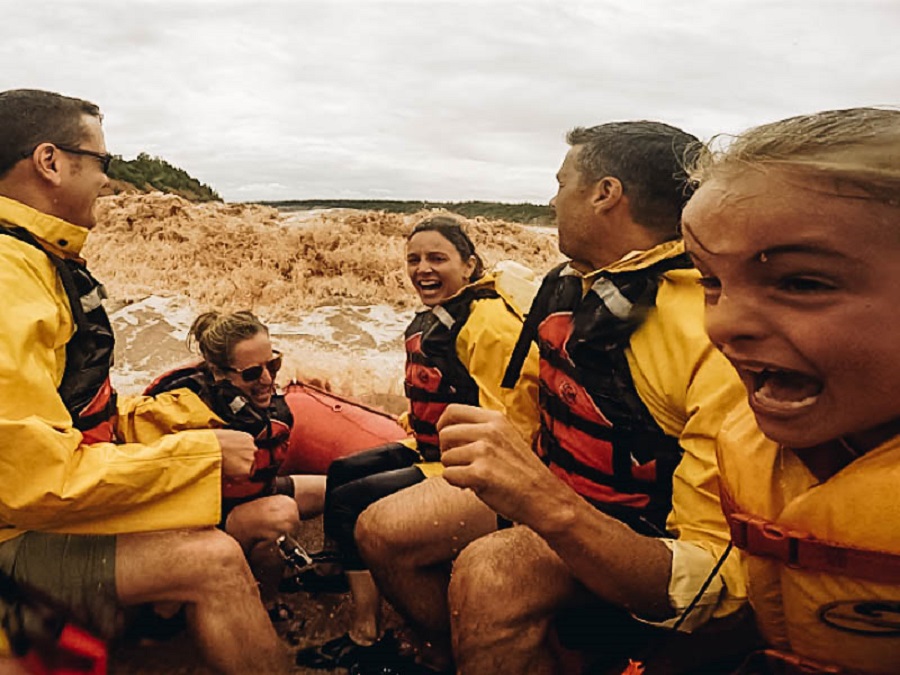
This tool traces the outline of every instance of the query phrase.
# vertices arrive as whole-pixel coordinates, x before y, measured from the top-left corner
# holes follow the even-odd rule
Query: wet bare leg
[[[326,476],[314,475],[290,475],[294,485],[294,496],[301,518],[305,520],[321,515],[324,509],[326,480]]]
[[[273,541],[283,534],[296,535],[300,526],[300,522],[296,502],[284,494],[260,498],[240,505],[230,511],[225,528],[226,532],[236,539],[247,556],[254,575],[260,584],[260,589],[264,602],[268,604],[276,600],[278,584],[284,574],[284,562]]]
[[[450,563],[466,545],[496,529],[496,516],[474,493],[452,487],[441,478],[430,478],[423,482],[382,499],[372,505],[361,515],[356,527],[356,540],[363,558],[369,566],[379,588],[388,600],[409,622],[423,641],[421,655],[423,661],[439,668],[447,667],[451,662],[449,635],[449,611],[447,603]]]
[[[454,654],[459,673],[524,673],[544,675],[560,672],[561,667],[551,646],[550,633],[553,618],[559,610],[574,603],[588,592],[573,577],[564,563],[544,540],[527,527],[518,526],[494,533],[475,542],[464,550],[455,563],[449,591]]]
[[[218,671],[225,673],[289,673],[286,653],[271,624],[260,600],[256,585],[241,548],[233,538],[216,529],[191,531],[175,531],[120,535],[117,540],[116,563],[116,582],[119,599],[124,605],[179,602],[186,604],[189,625],[207,662]]]
[[[347,570],[346,574],[353,600],[353,611],[349,635],[354,642],[361,645],[371,645],[381,637],[381,595],[371,575],[368,571]]]

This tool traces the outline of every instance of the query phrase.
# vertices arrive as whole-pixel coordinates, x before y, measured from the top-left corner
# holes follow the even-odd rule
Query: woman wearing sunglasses
[[[530,438],[538,428],[537,387],[537,352],[533,349],[514,390],[500,388],[501,379],[523,325],[520,309],[492,275],[487,274],[473,244],[457,220],[446,216],[432,216],[418,223],[407,238],[406,265],[408,276],[423,305],[405,332],[406,352],[405,388],[410,407],[405,419],[412,436],[401,442],[391,443],[334,461],[328,471],[324,525],[328,548],[335,548],[355,602],[349,632],[319,646],[298,651],[296,664],[319,669],[350,668],[352,672],[394,672],[383,668],[397,658],[398,643],[391,634],[382,635],[380,616],[381,597],[357,549],[354,532],[358,516],[375,501],[439,476],[442,471],[436,423],[449,403],[462,403],[504,412],[520,433]],[[435,522],[433,537],[452,543],[463,535],[458,516],[450,529]],[[491,525],[496,527],[496,516],[486,513]]]
[[[256,440],[257,449],[253,472],[248,480],[225,479],[222,490],[223,499],[221,527],[241,544],[261,585],[262,599],[273,601],[284,566],[274,542],[282,534],[296,535],[301,519],[319,515],[323,510],[325,476],[277,476],[278,470],[286,454],[293,417],[284,397],[276,393],[275,378],[282,364],[282,355],[273,349],[267,327],[248,310],[232,313],[207,312],[197,317],[189,331],[188,344],[196,343],[203,358],[199,364],[183,367],[159,377],[144,393],[160,402],[165,396],[174,400],[195,395],[218,417],[225,428],[249,432]],[[274,619],[287,618],[287,608],[278,604],[269,612]]]

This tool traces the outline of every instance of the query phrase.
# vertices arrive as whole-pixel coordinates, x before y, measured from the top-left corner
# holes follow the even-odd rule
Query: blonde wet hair
[[[237,344],[262,332],[268,335],[268,329],[251,311],[238,311],[230,313],[211,311],[199,315],[194,321],[189,330],[187,341],[190,350],[195,342],[207,364],[224,371],[230,368],[234,350]]]
[[[900,109],[862,107],[827,111],[785,119],[748,130],[722,149],[709,148],[702,152],[689,171],[691,179],[698,186],[713,178],[749,168],[778,168],[830,184],[829,191],[842,196],[876,200],[892,206],[900,206]]]

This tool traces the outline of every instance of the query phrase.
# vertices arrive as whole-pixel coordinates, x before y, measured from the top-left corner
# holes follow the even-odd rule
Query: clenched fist
[[[252,470],[256,449],[253,437],[248,433],[234,430],[216,429],[214,432],[220,445],[222,453],[222,471],[224,475],[233,478],[248,478]]]
[[[454,404],[448,406],[438,423],[442,462],[446,468],[443,476],[448,483],[457,487],[471,489],[492,509],[511,520],[527,525],[540,516],[547,500],[566,487],[548,469],[503,414],[481,408]]]

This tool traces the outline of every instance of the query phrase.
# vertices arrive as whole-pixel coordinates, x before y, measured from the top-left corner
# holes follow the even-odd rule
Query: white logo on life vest
[[[868,600],[861,599],[834,602],[821,606],[818,611],[818,615],[821,621],[831,627],[842,631],[855,633],[875,637],[893,637],[900,636],[900,601]]]
[[[577,398],[577,390],[571,383],[564,381],[559,388],[559,394],[561,399],[570,406],[576,402]]]

